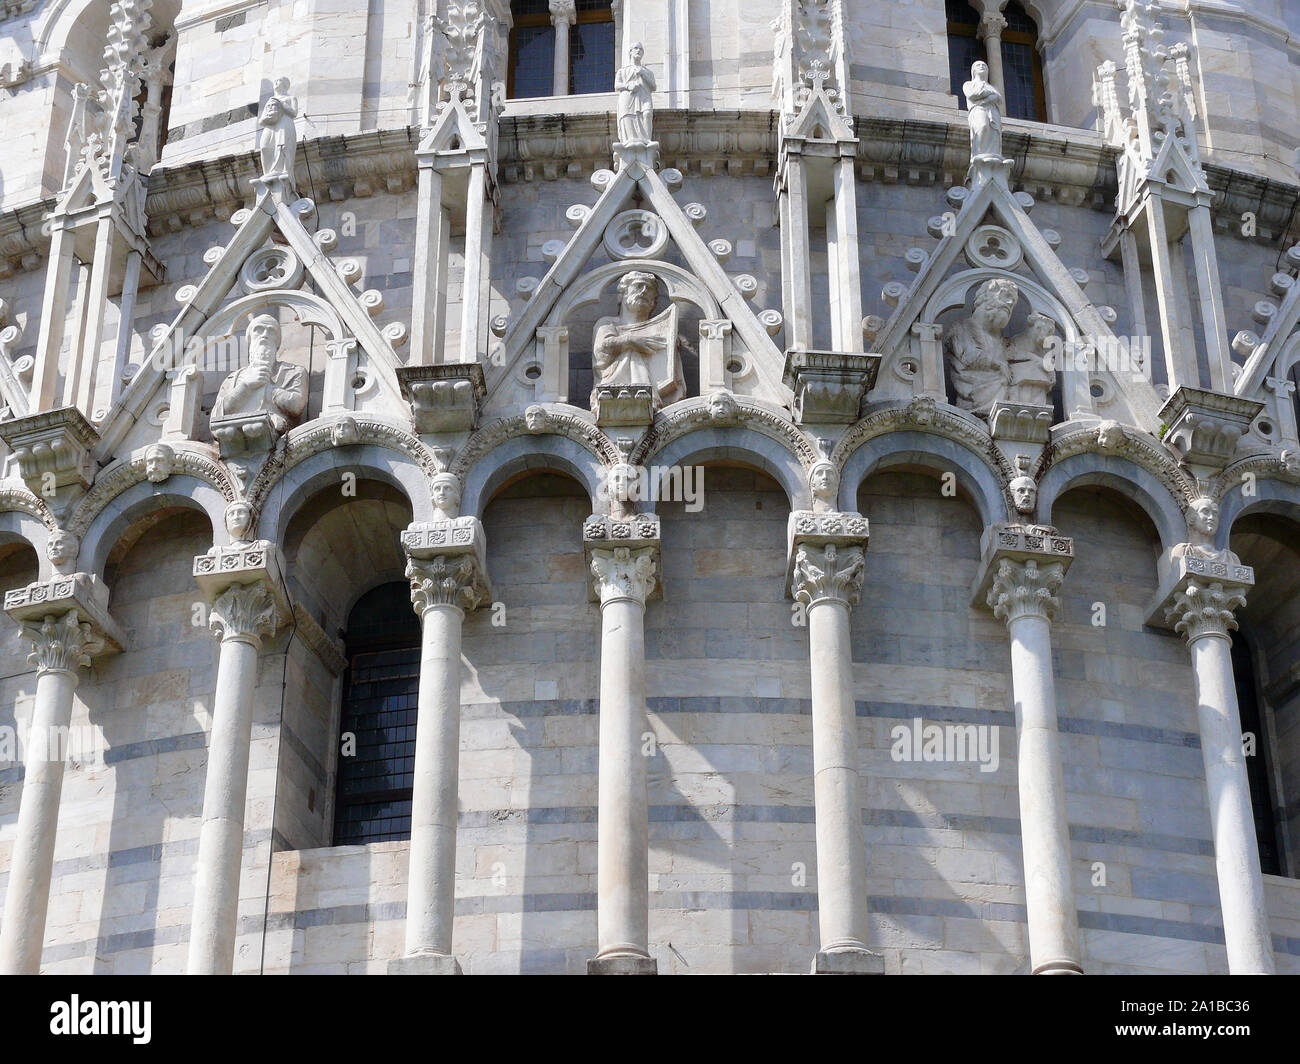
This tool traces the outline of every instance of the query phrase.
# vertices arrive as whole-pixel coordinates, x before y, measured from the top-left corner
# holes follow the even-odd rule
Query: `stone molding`
[[[1103,422],[1067,423],[1053,429],[1051,440],[1030,469],[1029,476],[1040,482],[1049,469],[1067,458],[1086,453],[1126,458],[1158,479],[1184,512],[1199,494],[1195,478],[1179,464],[1171,451],[1149,434],[1132,426]],[[1103,443],[1107,423],[1117,427],[1113,442]]]
[[[480,427],[457,453],[448,470],[464,481],[475,463],[499,445],[513,438],[532,435],[523,413],[510,417],[496,419]],[[594,424],[577,413],[578,408],[570,408],[574,413],[547,408],[545,423],[542,432],[566,437],[581,446],[607,467],[620,461],[620,455],[612,441]]]
[[[643,465],[671,443],[695,430],[716,427],[739,426],[752,429],[774,440],[795,455],[806,472],[820,457],[811,437],[792,422],[784,411],[779,413],[744,397],[729,395],[725,414],[714,413],[713,400],[713,396],[699,396],[676,403],[658,415],[650,429],[639,441],[629,457],[630,463]]]

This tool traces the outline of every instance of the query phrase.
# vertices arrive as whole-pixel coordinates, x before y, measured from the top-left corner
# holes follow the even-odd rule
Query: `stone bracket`
[[[1173,606],[1177,596],[1186,590],[1192,579],[1208,584],[1221,584],[1226,589],[1235,589],[1243,593],[1255,584],[1253,568],[1241,564],[1232,557],[1216,560],[1187,556],[1172,558],[1173,569],[1147,607],[1145,625],[1172,631],[1173,626],[1166,617],[1166,611]]]
[[[1264,407],[1264,403],[1252,399],[1183,386],[1177,389],[1161,407],[1159,417],[1161,424],[1168,427],[1162,439],[1177,455],[1181,462],[1203,473],[1212,473],[1223,469],[1233,458],[1238,442]]]
[[[436,557],[473,556],[481,573],[486,574],[486,542],[484,529],[478,517],[466,515],[453,518],[444,518],[431,521],[414,523],[401,533],[401,544],[408,557],[414,560],[423,561]]]
[[[626,517],[614,517],[593,513],[583,524],[583,536],[585,563],[589,573],[593,550],[612,550],[618,548],[627,548],[633,551],[653,547],[655,566],[655,585],[650,597],[662,596],[662,578],[660,562],[661,529],[659,515],[651,513],[639,513]],[[592,580],[587,579],[589,601],[599,602],[599,595]]]
[[[1041,566],[1060,565],[1063,572],[1068,570],[1074,556],[1073,540],[1046,526],[1031,526],[997,523],[987,528],[981,539],[981,561],[979,571],[971,587],[971,605],[978,609],[988,609],[987,596],[1002,560],[1010,560],[1020,564],[1032,561]]]
[[[477,425],[486,390],[483,368],[480,363],[441,363],[432,365],[414,365],[398,367],[396,371],[402,395],[410,404],[417,433],[424,434],[473,430]]]
[[[193,563],[193,574],[196,584],[210,603],[231,586],[264,583],[275,599],[279,624],[285,624],[292,615],[292,608],[287,596],[283,578],[284,564],[278,547],[270,541],[260,540],[210,548],[208,553],[196,556]]]
[[[61,489],[70,488],[69,496],[78,495],[92,484],[96,470],[92,453],[100,438],[96,430],[76,407],[65,407],[29,415],[0,425],[0,437],[12,452],[20,475],[33,493],[40,497],[49,498],[50,475],[58,499]]]
[[[82,622],[91,624],[97,637],[103,640],[105,652],[116,652],[127,648],[127,635],[110,615],[107,606],[109,590],[94,574],[76,573],[37,582],[7,591],[4,598],[4,609],[13,620],[20,623],[37,621],[47,616],[75,611]]]
[[[597,385],[592,394],[592,403],[597,425],[603,427],[647,427],[653,422],[655,406],[654,389],[649,385]]]
[[[989,418],[992,436],[997,440],[1012,443],[1032,444],[1040,446],[1046,444],[1049,438],[1054,414],[1052,406],[999,400],[992,404]]]
[[[848,424],[858,419],[864,396],[874,385],[881,359],[880,354],[802,350],[787,351],[782,382],[794,392],[793,412],[797,423]]]
[[[869,536],[869,521],[858,512],[832,512],[820,513],[797,509],[789,515],[787,526],[787,561],[784,586],[786,595],[793,597],[792,584],[799,546],[805,545],[821,548],[832,545],[840,548],[859,547],[866,549]]]

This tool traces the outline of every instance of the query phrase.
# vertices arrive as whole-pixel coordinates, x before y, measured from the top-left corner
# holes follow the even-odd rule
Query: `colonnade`
[[[789,521],[787,589],[805,609],[809,640],[820,945],[811,967],[817,973],[879,973],[884,963],[869,945],[867,879],[850,622],[867,570],[868,521],[857,513],[795,511]],[[659,522],[652,513],[621,521],[593,514],[583,526],[591,593],[601,613],[597,949],[587,968],[591,974],[654,974],[648,939],[649,894],[644,621],[646,602],[659,591]],[[1073,974],[1083,970],[1072,875],[1052,662],[1051,626],[1073,550],[1072,540],[1036,526],[993,525],[986,531],[974,600],[1006,623],[1016,721],[1019,799],[1031,968],[1035,974]],[[475,517],[413,525],[403,535],[413,599],[422,629],[405,953],[389,965],[393,973],[459,974],[453,940],[459,749],[461,634],[464,615],[488,600],[483,529]],[[195,559],[194,577],[207,598],[220,649],[190,932],[188,970],[192,974],[231,972],[233,966],[253,700],[260,646],[290,617],[277,548],[265,541],[216,548]],[[1187,641],[1193,671],[1229,963],[1231,972],[1273,972],[1273,959],[1244,763],[1228,636],[1250,580],[1237,573],[1201,573],[1194,564],[1181,573],[1169,596],[1169,622]],[[32,644],[37,673],[35,727],[67,727],[80,666],[126,642],[106,612],[107,593],[93,577],[77,574],[9,592],[5,605]],[[27,764],[0,939],[0,971],[11,973],[39,971],[64,764],[57,753]]]

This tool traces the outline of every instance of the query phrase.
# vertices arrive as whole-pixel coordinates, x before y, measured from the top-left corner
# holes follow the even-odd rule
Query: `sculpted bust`
[[[169,445],[162,443],[154,443],[147,448],[144,458],[146,477],[152,483],[162,483],[173,473],[175,453]]]
[[[249,363],[231,373],[220,386],[210,417],[212,432],[222,446],[223,453],[235,453],[258,446],[268,447],[299,420],[307,405],[308,385],[306,372],[300,367],[277,361],[282,334],[278,319],[271,314],[258,314],[251,319],[246,331]],[[269,425],[271,439],[265,439]]]
[[[593,338],[593,369],[597,386],[650,387],[654,410],[681,397],[685,390],[677,355],[677,306],[672,304],[657,316],[653,314],[658,298],[658,283],[653,274],[632,270],[619,280],[620,311],[618,315],[603,317],[596,322]],[[596,406],[596,397],[593,392],[592,405]]]
[[[1185,558],[1190,557],[1233,565],[1240,565],[1240,559],[1229,549],[1215,549],[1214,538],[1219,526],[1220,512],[1218,502],[1207,496],[1201,496],[1194,500],[1188,510],[1186,517],[1189,541],[1173,546],[1171,553],[1172,558]]]

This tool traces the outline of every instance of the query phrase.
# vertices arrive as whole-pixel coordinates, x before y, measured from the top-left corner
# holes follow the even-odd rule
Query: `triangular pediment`
[[[788,124],[784,133],[785,138],[801,138],[809,141],[833,143],[856,140],[851,124],[837,110],[824,91],[820,89],[810,93],[802,109]]]
[[[419,153],[486,150],[487,145],[482,132],[466,109],[463,100],[455,98],[445,102],[438,112],[433,124],[423,135],[418,148]]]
[[[782,322],[777,311],[764,311],[762,320],[746,301],[753,293],[750,278],[731,278],[718,259],[730,252],[727,241],[706,242],[685,210],[676,202],[662,174],[638,163],[630,163],[617,172],[601,171],[592,179],[602,191],[596,203],[585,211],[575,233],[557,253],[552,264],[508,326],[497,349],[489,356],[487,370],[488,404],[504,408],[528,396],[519,371],[545,346],[546,337],[565,327],[570,311],[595,303],[629,270],[653,273],[670,303],[694,303],[703,320],[727,323],[725,341],[746,366],[747,386],[735,390],[783,407],[792,396],[781,380],[784,358],[772,337]],[[632,213],[653,216],[663,233],[644,254],[618,254],[602,265],[591,266],[603,242],[609,248],[609,231]],[[563,381],[545,392],[545,371],[535,389],[538,400],[581,401],[582,397],[567,397]],[[663,258],[664,248],[671,243],[683,262],[679,266]],[[701,373],[701,390],[708,390]]]

